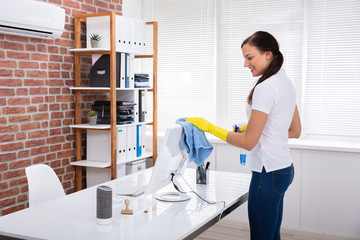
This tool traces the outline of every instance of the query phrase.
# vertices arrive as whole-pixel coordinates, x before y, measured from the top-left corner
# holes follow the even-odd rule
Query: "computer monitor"
[[[183,173],[188,163],[188,154],[186,150],[182,147],[181,142],[181,138],[183,133],[183,129],[181,125],[175,125],[177,126],[167,128],[154,168],[153,168],[151,177],[149,183],[145,192],[145,196],[146,195],[154,194],[155,198],[162,201],[185,201],[190,199],[188,195],[177,192],[167,192],[161,194],[155,194],[157,191],[170,184],[172,177],[172,172],[174,175],[174,181],[178,176],[178,175]]]

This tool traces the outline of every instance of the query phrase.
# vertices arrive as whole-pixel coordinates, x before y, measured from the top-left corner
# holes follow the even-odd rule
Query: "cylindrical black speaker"
[[[97,187],[97,208],[96,210],[97,224],[103,225],[110,224],[112,221],[112,188],[104,185],[102,185]]]

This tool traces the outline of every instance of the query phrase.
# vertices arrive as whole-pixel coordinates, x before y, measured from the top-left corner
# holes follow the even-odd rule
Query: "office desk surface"
[[[96,224],[96,186],[29,208],[4,216],[0,217],[0,235],[30,239],[141,239],[178,239],[193,238],[218,221],[224,203],[208,204],[190,192],[191,201],[173,203],[157,201],[151,196],[142,195],[138,197],[122,197],[121,203],[113,203],[113,219],[111,224],[106,226],[100,226]],[[199,185],[195,183],[195,170],[187,168],[184,174],[186,180],[195,191],[209,201],[226,201],[226,208],[222,216],[223,217],[247,200],[247,195],[251,176],[247,174],[213,171],[209,171],[209,185]],[[148,169],[141,172],[108,182],[104,184],[112,187],[114,194],[124,186],[129,185],[145,184],[149,181],[152,169]],[[129,208],[134,211],[134,215],[122,215],[120,210],[125,209],[124,198],[131,200]],[[170,185],[162,191],[174,191],[174,186]],[[185,183],[180,184],[185,187]]]

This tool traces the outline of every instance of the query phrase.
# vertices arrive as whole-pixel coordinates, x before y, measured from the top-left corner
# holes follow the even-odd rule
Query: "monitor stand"
[[[162,192],[164,193],[157,194],[154,198],[160,201],[169,202],[180,202],[187,201],[191,199],[186,193],[174,192]]]

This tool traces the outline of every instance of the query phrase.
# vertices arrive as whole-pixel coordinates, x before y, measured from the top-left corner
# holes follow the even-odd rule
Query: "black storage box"
[[[117,124],[126,124],[133,123],[134,121],[134,108],[136,104],[132,102],[122,101],[117,101],[116,104],[116,108]],[[97,120],[97,124],[110,124],[111,117],[110,108],[110,101],[95,101],[92,107],[92,110],[95,110],[98,114]]]
[[[92,67],[90,73],[90,86],[93,87],[110,87],[110,55],[106,54],[101,56]],[[120,89],[120,65],[121,53],[116,53],[116,87]]]

